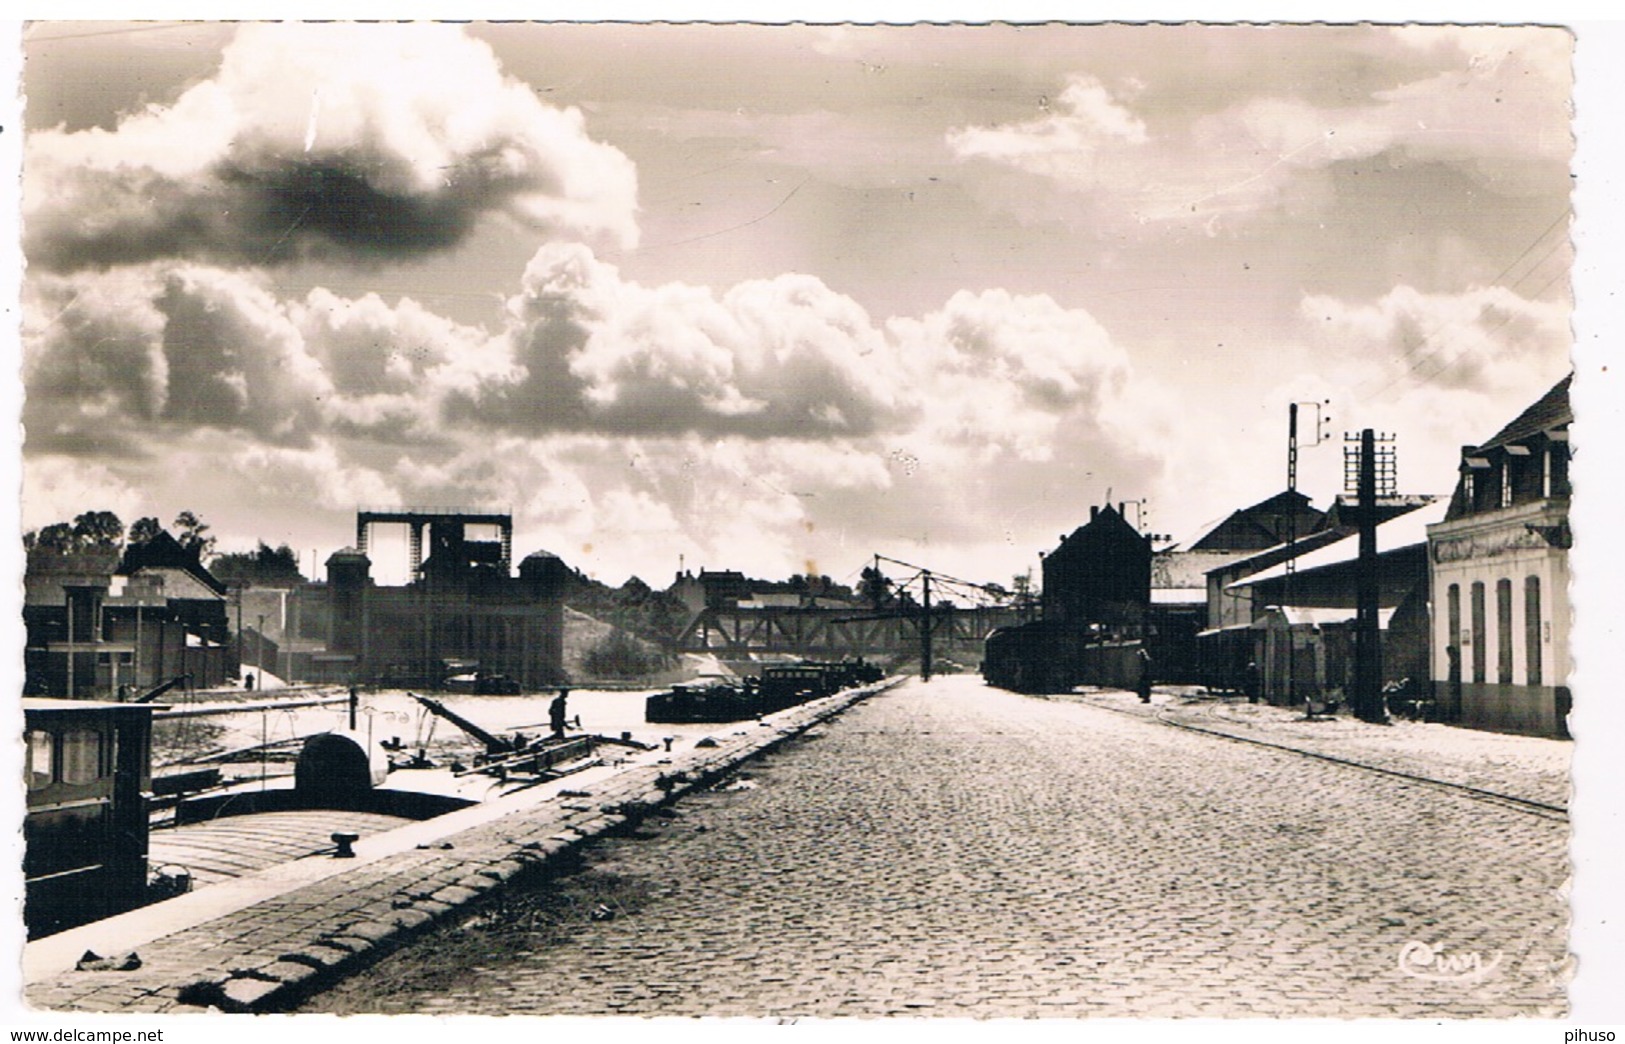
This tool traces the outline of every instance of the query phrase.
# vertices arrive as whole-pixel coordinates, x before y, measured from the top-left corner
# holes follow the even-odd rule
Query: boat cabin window
[[[30,790],[39,790],[51,785],[54,778],[54,737],[51,733],[40,730],[29,730],[27,734],[28,786]]]
[[[98,730],[72,730],[63,734],[62,742],[61,773],[62,782],[70,784],[84,784],[94,782],[101,774],[101,759],[102,737]]]

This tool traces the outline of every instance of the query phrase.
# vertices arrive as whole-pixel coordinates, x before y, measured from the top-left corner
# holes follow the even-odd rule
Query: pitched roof
[[[216,590],[190,570],[172,566],[142,566],[136,575],[160,577],[162,597],[166,599],[212,601],[224,601],[224,592]]]
[[[1298,537],[1290,543],[1284,542],[1257,552],[1249,553],[1211,569],[1210,573],[1223,571],[1232,574],[1232,578],[1252,575],[1295,556],[1300,559],[1311,551],[1318,549],[1343,538],[1354,530],[1344,525],[1333,528],[1323,528],[1311,533]]]
[[[1074,545],[1081,545],[1104,539],[1120,539],[1124,533],[1138,540],[1144,540],[1139,532],[1114,506],[1108,504],[1091,510],[1090,521],[1077,527],[1069,534],[1063,534],[1056,550],[1052,555],[1069,549]]]
[[[1292,626],[1307,625],[1318,627],[1354,622],[1357,616],[1357,610],[1348,608],[1313,607],[1305,606],[1277,606],[1268,611],[1278,613]],[[1384,607],[1378,609],[1378,627],[1386,631],[1398,607]]]
[[[26,555],[26,574],[32,576],[39,575],[96,577],[109,577],[116,571],[120,560],[119,548],[94,548],[65,552],[60,552],[45,548],[36,547]]]
[[[1151,585],[1153,589],[1170,589],[1193,588],[1205,591],[1206,575],[1209,571],[1244,558],[1244,552],[1228,551],[1163,551],[1153,555],[1151,566]]]
[[[1443,521],[1449,502],[1444,498],[1432,498],[1424,505],[1381,522],[1376,528],[1377,550],[1379,555],[1426,543],[1426,526]],[[1301,574],[1354,561],[1359,557],[1357,530],[1349,529],[1343,538],[1296,558],[1296,571]],[[1229,588],[1237,588],[1278,578],[1286,574],[1286,566],[1284,562],[1269,569],[1231,583]]]
[[[127,545],[118,571],[122,574],[132,575],[144,569],[180,570],[189,574],[199,583],[221,597],[228,589],[204,567],[197,549],[185,547],[166,530],[160,530],[154,537],[142,543]]]
[[[1300,535],[1308,533],[1319,527],[1325,515],[1310,504],[1307,496],[1297,490],[1285,490],[1247,507],[1235,511],[1190,544],[1190,550],[1220,550],[1253,551],[1262,550],[1286,541],[1290,529]]]
[[[1482,450],[1521,441],[1539,433],[1566,425],[1573,420],[1569,397],[1569,391],[1573,376],[1571,372],[1486,442],[1477,448]]]

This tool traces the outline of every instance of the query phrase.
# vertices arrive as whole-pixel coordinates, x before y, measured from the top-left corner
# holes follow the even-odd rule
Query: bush
[[[667,667],[667,659],[660,651],[649,647],[627,632],[617,629],[612,631],[589,650],[583,658],[583,665],[592,676],[607,678],[629,678],[659,672]]]

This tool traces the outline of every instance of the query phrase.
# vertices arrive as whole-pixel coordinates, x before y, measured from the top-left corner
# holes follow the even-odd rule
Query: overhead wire
[[[1436,376],[1463,359],[1471,351],[1470,347],[1461,348],[1425,374],[1417,371],[1430,361],[1437,361],[1451,346],[1451,342],[1436,343],[1436,339],[1452,327],[1449,322],[1442,320],[1420,337],[1416,345],[1402,353],[1396,362],[1401,364],[1414,357],[1414,361],[1401,372],[1374,389],[1362,390],[1358,387],[1352,392],[1355,401],[1368,402],[1387,393],[1413,377],[1424,379]],[[1520,275],[1508,284],[1507,278],[1552,232],[1562,226],[1572,213],[1571,207],[1566,205],[1487,285],[1512,291],[1529,279],[1559,249],[1570,242],[1566,234],[1551,241],[1537,259]],[[1526,299],[1536,299],[1567,272],[1566,268],[1552,276]],[[1510,314],[1483,332],[1494,333],[1509,323],[1515,316]]]

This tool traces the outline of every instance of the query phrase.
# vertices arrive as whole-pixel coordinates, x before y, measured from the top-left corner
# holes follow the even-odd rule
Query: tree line
[[[215,553],[216,539],[209,531],[211,527],[191,510],[179,512],[168,529],[155,517],[141,517],[127,528],[117,514],[104,510],[82,512],[70,522],[58,522],[22,534],[25,551],[31,558],[37,555],[64,556],[101,552],[120,553],[127,547],[143,545],[167,531],[183,549],[194,553],[217,579],[228,582],[238,581],[260,586],[273,586],[304,582],[297,553],[287,544],[271,547],[261,540],[254,551]]]

